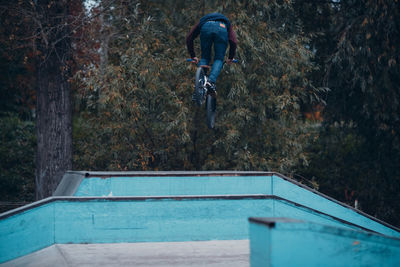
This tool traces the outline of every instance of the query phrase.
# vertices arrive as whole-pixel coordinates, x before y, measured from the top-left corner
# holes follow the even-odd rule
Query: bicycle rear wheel
[[[213,129],[215,125],[215,121],[216,105],[216,98],[212,94],[208,94],[206,98],[206,103],[207,121],[207,126],[211,129]]]
[[[204,98],[204,89],[203,87],[205,79],[205,73],[202,67],[198,67],[196,72],[195,81],[195,96],[197,105],[201,106],[203,102]]]

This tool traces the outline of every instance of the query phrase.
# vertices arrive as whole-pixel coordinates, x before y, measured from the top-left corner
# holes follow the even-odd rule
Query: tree
[[[27,8],[27,3],[21,1],[17,3],[1,1],[0,6],[0,48],[0,157],[0,164],[1,212],[32,202],[35,198],[35,153],[36,143],[34,119],[35,101],[35,89],[34,85],[36,81],[35,72],[34,55],[31,42],[27,42],[25,38],[32,35],[32,30],[30,20],[20,13]]]
[[[400,5],[399,1],[354,1],[349,0],[337,2],[331,17],[328,34],[335,37],[332,42],[335,46],[323,53],[326,60],[324,64],[324,85],[331,89],[326,99],[327,104],[324,111],[324,124],[321,132],[316,135],[317,142],[310,149],[311,158],[310,169],[302,171],[303,175],[315,177],[325,192],[351,204],[357,199],[364,211],[396,225],[400,222],[399,212],[400,208],[398,195],[400,176],[398,168],[400,162],[399,93],[399,75],[400,68],[398,62],[400,52],[397,43],[399,43],[400,24],[399,15]],[[348,192],[353,192],[350,198]]]
[[[194,170],[224,169],[259,170],[276,170],[289,174],[298,162],[304,162],[303,145],[307,137],[307,126],[301,119],[300,105],[311,101],[318,102],[319,88],[314,87],[306,77],[315,67],[311,61],[312,54],[306,47],[308,40],[302,35],[301,26],[294,17],[293,5],[287,1],[280,4],[274,1],[268,3],[227,1],[189,3],[185,1],[140,1],[115,3],[110,16],[114,31],[110,42],[107,68],[103,76],[98,68],[93,67],[80,73],[80,109],[74,121],[75,161],[80,168],[115,170],[181,169]],[[204,122],[204,110],[195,108],[191,103],[194,69],[183,61],[187,56],[184,40],[186,34],[203,14],[220,10],[232,20],[239,39],[238,57],[242,63],[238,66],[225,66],[218,81],[218,108],[216,131],[209,131]]]
[[[37,149],[36,156],[36,198],[40,199],[51,195],[61,179],[64,172],[72,167],[72,114],[70,88],[68,80],[71,76],[72,61],[71,52],[71,40],[75,32],[84,21],[81,1],[25,1],[11,2],[2,4],[2,15],[10,15],[2,19],[12,27],[5,30],[11,33],[8,44],[5,40],[1,43],[9,46],[3,50],[8,50],[8,60],[16,63],[15,66],[21,65],[18,75],[22,74],[21,69],[27,73],[22,79],[28,80],[26,88],[11,80],[4,92],[9,92],[14,87],[21,89],[21,96],[26,95],[27,89],[33,89],[32,99],[36,99],[36,108],[30,107],[36,120]],[[13,104],[17,111],[24,110],[18,106]],[[76,11],[80,8],[80,13]]]
[[[3,212],[10,208],[14,208],[33,201],[35,192],[34,179],[34,171],[35,167],[34,152],[36,143],[35,132],[35,127],[33,121],[24,121],[19,118],[17,114],[13,113],[0,115],[0,136],[1,140],[0,147],[0,192],[2,205],[0,207],[0,212]]]
[[[400,175],[398,168],[400,161],[400,107],[399,102],[400,94],[399,83],[400,67],[398,63],[400,52],[398,45],[400,41],[400,21],[399,17],[400,3],[396,1],[344,1],[341,5],[342,12],[337,25],[339,30],[337,34],[337,49],[330,59],[326,79],[327,83],[332,89],[332,93],[329,97],[327,115],[331,121],[341,121],[354,124],[356,132],[364,142],[367,157],[369,177],[368,181],[360,180],[357,184],[357,189],[365,209],[370,212],[375,212],[389,221],[400,221],[400,218],[395,211],[400,209],[398,198]],[[363,186],[366,182],[370,186]]]
[[[33,19],[35,23],[37,34],[35,40],[35,48],[39,56],[37,63],[37,94],[36,117],[37,139],[38,143],[37,147],[36,168],[36,198],[39,199],[52,195],[60,181],[65,171],[72,168],[72,118],[71,95],[69,82],[70,74],[71,46],[71,35],[69,9],[69,1],[55,1],[43,0],[32,3]]]
[[[98,44],[93,42],[88,29],[88,22],[97,18],[100,14],[86,14],[81,0],[71,1],[2,1],[0,5],[1,25],[0,35],[1,101],[0,117],[7,129],[19,129],[25,125],[31,125],[36,119],[37,146],[30,142],[25,142],[33,147],[23,146],[26,154],[19,154],[21,158],[27,156],[36,161],[36,199],[52,195],[64,172],[72,167],[71,158],[72,154],[71,145],[72,121],[71,90],[69,78],[82,66],[92,65],[97,56],[91,49]],[[35,177],[34,170],[21,172],[15,170],[11,160],[3,162],[4,173],[11,173],[12,179],[2,179],[3,188],[17,188],[21,191],[13,190],[15,196],[8,195],[4,200],[15,200],[16,196],[25,200],[32,201],[29,188],[15,187],[14,181],[21,181],[25,184],[31,185]],[[7,135],[0,145],[0,149],[4,155],[15,155],[9,144],[15,143],[19,144],[23,138],[16,135]],[[24,133],[24,138],[32,140],[30,131],[18,131]],[[36,147],[36,155],[29,154]],[[108,5],[104,5],[105,11]]]
[[[35,106],[35,89],[34,91],[35,78],[32,74],[35,70],[35,65],[32,59],[34,56],[30,42],[21,40],[31,35],[31,28],[27,18],[21,19],[22,15],[20,10],[26,6],[21,3],[16,4],[8,2],[0,3],[0,22],[2,26],[0,30],[0,112],[3,114],[17,113],[23,119],[28,120],[32,120],[32,111]]]

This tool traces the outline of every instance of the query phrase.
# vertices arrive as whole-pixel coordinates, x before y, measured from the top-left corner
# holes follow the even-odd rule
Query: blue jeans
[[[223,22],[215,21],[209,21],[204,24],[201,29],[200,35],[201,51],[201,60],[199,61],[199,65],[209,65],[211,58],[211,51],[213,43],[214,45],[214,61],[209,77],[209,81],[215,83],[220,72],[221,72],[223,65],[225,53],[228,45],[228,34],[226,26]]]

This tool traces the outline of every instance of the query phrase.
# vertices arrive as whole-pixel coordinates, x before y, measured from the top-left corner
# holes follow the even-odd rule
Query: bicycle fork
[[[207,94],[208,90],[206,85],[208,81],[208,78],[206,74],[204,77],[204,79],[203,88],[204,92],[203,99]]]

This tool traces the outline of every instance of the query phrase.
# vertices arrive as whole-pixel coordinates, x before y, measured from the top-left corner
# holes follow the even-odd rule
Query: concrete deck
[[[56,244],[41,250],[5,263],[0,265],[2,267],[33,266],[44,267],[49,266],[68,267],[83,266],[87,267],[110,266],[144,266],[149,267],[184,266],[199,267],[197,266],[220,267],[245,267],[249,266],[249,240],[228,240],[226,241],[203,241],[181,242],[157,242],[135,243],[95,244]]]

